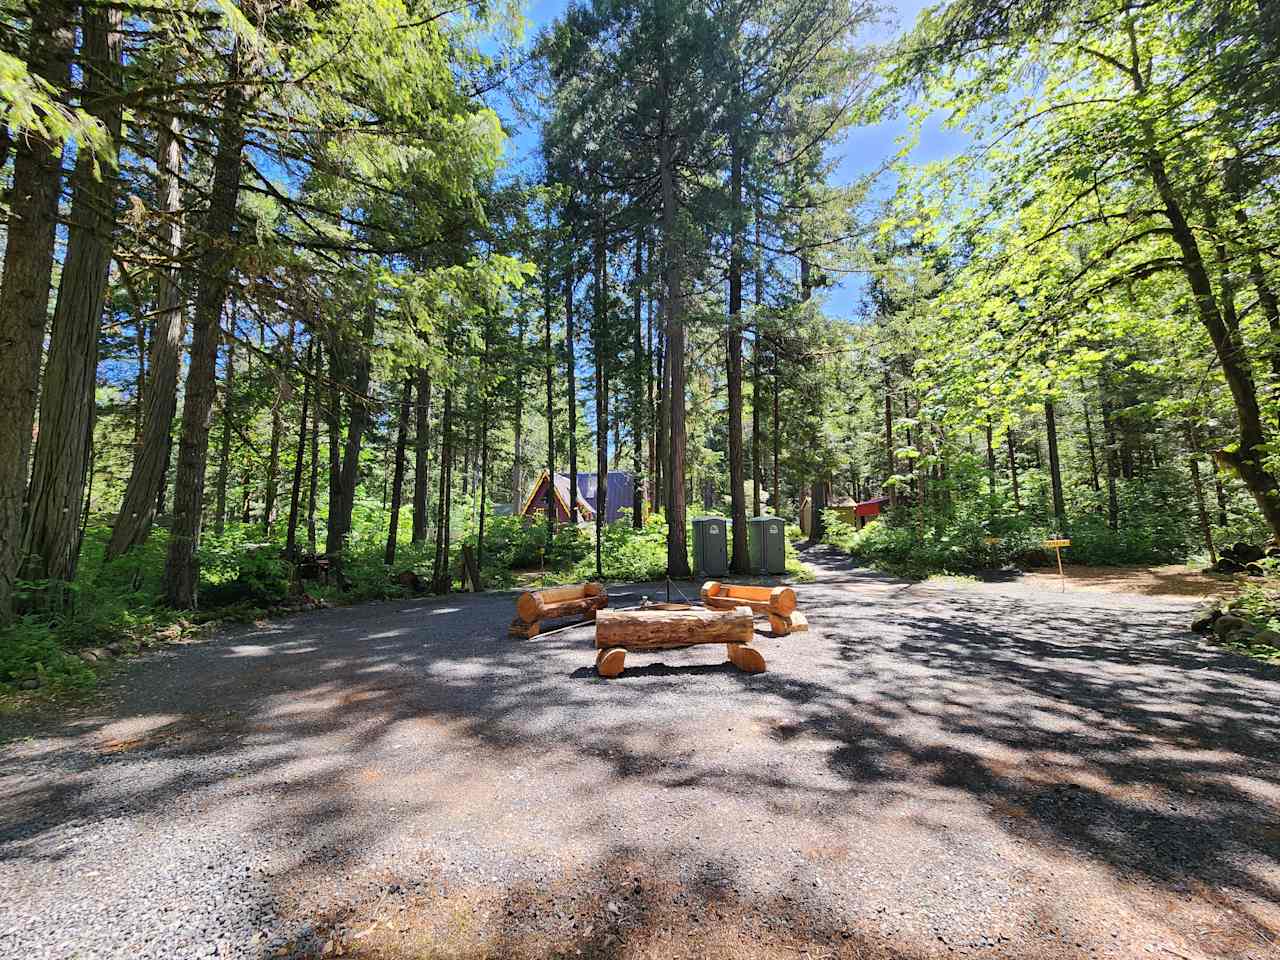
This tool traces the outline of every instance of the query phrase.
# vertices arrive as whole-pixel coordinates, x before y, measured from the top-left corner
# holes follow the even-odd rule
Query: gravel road
[[[820,579],[797,590],[813,631],[786,639],[758,638],[770,672],[749,677],[723,662],[722,647],[633,655],[619,680],[595,678],[589,626],[519,642],[506,639],[512,595],[434,598],[315,612],[149,655],[126,666],[94,708],[24,731],[0,749],[0,955],[17,958],[358,957],[1069,957],[1276,958],[1280,948],[1280,672],[1205,646],[1185,630],[1189,600],[1050,590],[1021,583],[905,585],[814,556]]]

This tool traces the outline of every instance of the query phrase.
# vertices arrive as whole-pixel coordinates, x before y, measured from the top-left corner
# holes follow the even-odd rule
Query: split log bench
[[[509,629],[509,635],[530,638],[537,636],[541,630],[543,621],[583,615],[587,621],[595,619],[598,611],[607,607],[608,597],[603,584],[588,582],[583,584],[569,585],[522,593],[516,602],[516,615]]]
[[[674,604],[658,604],[636,610],[601,610],[596,617],[596,670],[601,677],[614,678],[623,672],[627,650],[641,652],[677,649],[703,644],[725,643],[729,661],[745,673],[765,672],[766,665],[761,652],[747,645],[754,637],[753,616],[750,607],[742,606],[727,610],[700,609]]]
[[[723,610],[746,605],[756,614],[767,614],[772,632],[779,637],[808,630],[807,617],[796,609],[797,601],[795,592],[792,588],[784,586],[774,587],[727,584],[709,580],[702,586],[701,595],[704,604],[709,608]]]

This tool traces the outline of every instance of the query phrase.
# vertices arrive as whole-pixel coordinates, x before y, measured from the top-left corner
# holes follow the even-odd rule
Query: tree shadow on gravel
[[[687,820],[723,846],[767,851],[781,829],[838,833],[885,826],[884,811],[907,804],[976,805],[986,827],[1082,865],[1180,893],[1191,880],[1269,904],[1280,899],[1269,865],[1280,855],[1276,802],[1280,773],[1280,671],[1195,644],[1162,608],[1123,613],[1086,603],[1026,602],[986,596],[860,598],[825,579],[799,592],[814,632],[761,644],[771,672],[750,677],[723,663],[720,645],[630,665],[618,682],[595,679],[590,626],[527,641],[505,639],[511,597],[464,596],[333,610],[230,631],[211,642],[156,654],[131,666],[109,692],[118,702],[41,732],[0,752],[0,864],[61,863],[81,855],[65,835],[123,819],[174,822],[191,832],[228,818],[244,836],[281,852],[268,871],[274,904],[303,903],[320,875],[346,875],[421,850],[435,863],[451,850],[522,862],[553,861],[568,842],[675,857],[673,843],[649,828],[685,822],[652,810],[692,808]],[[496,952],[440,956],[630,956],[604,932],[567,934],[576,946],[561,955],[498,941]],[[782,900],[758,912],[802,921]],[[486,872],[489,862],[448,864],[440,870]],[[850,941],[871,957],[873,942]]]

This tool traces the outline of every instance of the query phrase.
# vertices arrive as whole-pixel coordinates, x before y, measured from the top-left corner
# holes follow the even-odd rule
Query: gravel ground
[[[813,631],[786,639],[757,638],[770,672],[750,677],[721,662],[722,647],[633,655],[619,680],[595,678],[589,626],[509,642],[510,594],[427,599],[311,613],[154,654],[128,665],[95,708],[20,733],[0,751],[0,955],[19,958],[357,957],[1073,957],[1276,958],[1280,949],[1280,671],[1204,646],[1184,629],[1191,603],[1184,598],[1052,591],[1037,583],[904,585],[813,556],[820,578],[797,591]]]

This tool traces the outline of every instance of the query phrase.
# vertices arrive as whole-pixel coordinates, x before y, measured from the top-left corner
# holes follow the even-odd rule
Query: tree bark
[[[550,214],[548,214],[545,260],[545,271],[543,279],[544,356],[546,392],[547,458],[546,467],[549,487],[546,492],[546,518],[547,532],[546,545],[550,546],[556,520],[554,491],[555,487],[554,368],[554,357],[552,345],[552,317],[554,296],[552,262],[553,257],[550,221]]]
[[[279,384],[275,399],[272,405],[271,427],[267,478],[264,490],[263,531],[267,539],[272,536],[274,526],[279,487],[280,453],[284,432],[283,409],[290,399],[292,387],[289,377],[289,360],[292,356],[292,345],[296,330],[296,323],[291,319],[289,325],[288,342],[283,352],[285,363],[279,364],[282,351],[276,350],[275,374]],[[265,326],[263,332],[263,347],[265,351]]]
[[[439,465],[439,492],[437,506],[437,523],[433,575],[433,592],[440,594],[450,593],[452,576],[449,566],[451,495],[453,458],[453,390],[451,381],[445,383],[441,424],[441,455]],[[451,356],[454,344],[454,329],[451,322],[447,336],[446,354]]]
[[[884,397],[884,431],[886,450],[886,458],[887,470],[886,481],[890,480],[896,473],[896,461],[893,437],[893,395],[890,374],[887,365],[883,375]],[[897,484],[888,484],[890,507],[895,506],[897,502]]]
[[[1100,474],[1088,401],[1082,401],[1082,409],[1090,461],[1091,481],[1091,486],[1094,491],[1101,491]]]
[[[1054,513],[1058,526],[1058,532],[1064,534],[1066,529],[1066,516],[1059,453],[1055,408],[1051,399],[1046,399],[1044,403],[1049,464]]]
[[[429,516],[428,510],[430,442],[430,409],[432,382],[428,368],[424,366],[417,369],[417,398],[415,408],[415,427],[414,448],[415,456],[413,502],[412,544],[426,542]]]
[[[221,412],[222,428],[220,443],[218,471],[216,481],[216,504],[214,520],[215,533],[221,535],[224,531],[227,512],[227,497],[230,470],[231,440],[233,425],[233,417],[231,407],[233,396],[235,372],[235,342],[232,338],[228,343]],[[234,334],[234,312],[232,318]]]
[[[686,388],[683,271],[683,248],[678,239],[676,165],[671,132],[665,128],[670,119],[665,109],[660,124],[664,128],[660,134],[660,167],[663,249],[666,286],[665,292],[668,364],[670,372],[670,474],[669,479],[667,572],[669,577],[683,579],[690,577],[686,527],[686,427],[685,392]]]
[[[568,453],[569,457],[569,523],[577,525],[578,512],[577,411],[575,338],[574,321],[574,294],[575,280],[572,248],[567,259],[564,291],[566,324],[565,335],[567,394]]]
[[[295,561],[297,555],[296,540],[301,501],[302,479],[305,463],[308,432],[308,420],[312,382],[311,371],[314,349],[314,337],[308,340],[307,352],[304,363],[304,383],[291,487],[289,516],[287,525],[285,555],[290,562]]]
[[[1099,387],[1101,398],[1101,412],[1106,452],[1108,508],[1108,527],[1115,532],[1119,525],[1119,509],[1117,489],[1117,481],[1120,475],[1120,469],[1115,426],[1110,397],[1104,378],[1099,377]]]
[[[0,626],[12,618],[15,582],[22,558],[21,549],[23,514],[45,326],[48,316],[56,224],[61,186],[61,156],[53,144],[32,135],[18,137],[12,146],[13,163],[3,269],[0,279],[0,414]],[[32,73],[59,88],[67,82],[73,35],[69,4],[51,1],[32,5],[31,42],[27,63]]]
[[[519,510],[523,499],[524,483],[524,408],[526,389],[522,359],[519,368],[515,373],[513,387],[516,392],[513,431],[513,457],[510,492],[513,513]],[[521,311],[517,326],[517,342],[521,358],[525,357],[526,315]]]
[[[1014,431],[1011,426],[1007,432],[1007,443],[1008,465],[1011,487],[1015,510],[1021,511],[1018,476],[1018,469]]]
[[[158,272],[158,309],[153,328],[150,349],[150,367],[134,461],[120,509],[105,553],[108,562],[147,540],[157,510],[168,459],[171,433],[177,405],[177,385],[185,326],[185,312],[178,274],[183,230],[181,184],[183,156],[179,120],[175,115],[160,126],[157,142],[157,196],[162,227],[160,242],[172,261]]]
[[[750,569],[748,553],[743,431],[743,380],[742,291],[743,173],[740,125],[736,118],[731,137],[730,189],[731,215],[731,229],[728,286],[727,373],[728,411],[728,451],[732,533],[730,567],[733,573],[746,574]]]
[[[66,252],[59,284],[40,399],[39,432],[35,445],[22,549],[27,579],[69,582],[74,579],[80,548],[81,515],[96,408],[95,394],[99,336],[114,242],[119,174],[112,162],[97,163],[91,151],[81,146],[72,178],[73,195]],[[113,146],[120,143],[122,122],[123,16],[119,9],[101,9],[83,6],[84,108],[104,125]]]
[[[413,378],[409,377],[404,382],[397,424],[393,477],[390,494],[389,524],[384,559],[388,567],[395,563],[405,469],[408,425],[412,400]]]
[[[993,441],[993,427],[989,419],[985,426],[985,434],[989,497],[994,501],[996,493],[996,459]]]
[[[604,524],[607,516],[608,475],[609,469],[608,452],[609,404],[606,363],[606,344],[608,335],[607,300],[607,274],[606,227],[601,206],[598,201],[595,227],[594,248],[595,265],[592,334],[594,342],[596,429],[597,436],[595,526],[595,559],[597,580],[602,578],[602,545]]]
[[[632,521],[634,530],[643,529],[644,520],[645,480],[644,470],[645,416],[645,369],[647,362],[643,339],[643,229],[638,227],[635,240],[634,287],[634,308],[632,372],[633,385],[632,389],[633,499]]]
[[[308,554],[315,556],[317,543],[316,518],[316,510],[319,458],[320,400],[320,373],[324,369],[321,344],[312,340],[315,345],[315,354],[311,374],[311,381],[314,385],[315,400],[310,435],[310,461],[307,500],[307,514],[306,521]]]
[[[326,554],[341,576],[340,567],[347,540],[350,533],[356,489],[359,483],[359,463],[364,433],[368,424],[368,395],[370,380],[370,359],[368,348],[374,333],[374,306],[368,305],[359,344],[350,344],[355,353],[352,376],[349,382],[348,423],[336,488],[336,498],[331,499],[327,521]]]
[[[199,545],[210,414],[214,397],[215,366],[220,330],[220,318],[233,264],[236,214],[244,140],[245,95],[239,83],[241,76],[240,50],[237,45],[228,62],[228,79],[218,131],[218,146],[213,165],[213,181],[204,228],[205,239],[198,263],[198,283],[193,320],[193,333],[183,409],[174,494],[174,512],[165,571],[165,593],[170,605],[184,609],[197,606],[199,573],[197,554]]]

